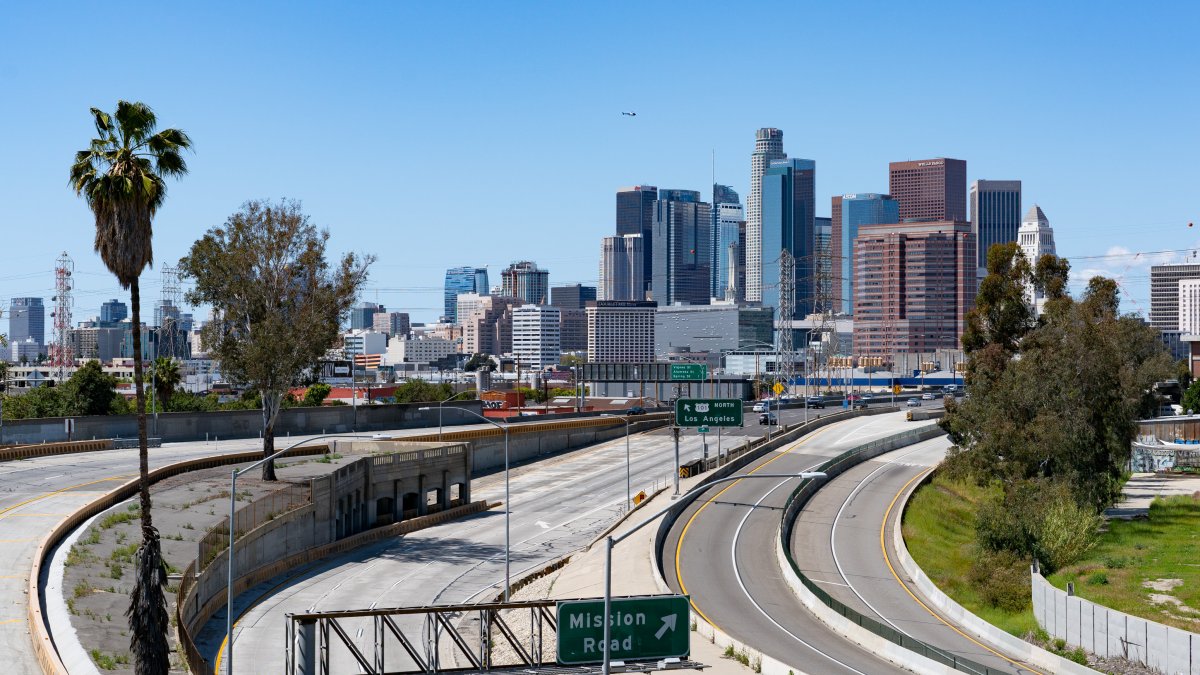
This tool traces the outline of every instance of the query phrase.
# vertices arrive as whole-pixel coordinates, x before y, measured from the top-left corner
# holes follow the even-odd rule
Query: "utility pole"
[[[674,439],[674,492],[673,497],[678,497],[680,493],[679,473],[680,469],[680,429],[677,425],[672,427]]]

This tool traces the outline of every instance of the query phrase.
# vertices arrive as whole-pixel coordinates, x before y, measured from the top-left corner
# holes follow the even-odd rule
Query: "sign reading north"
[[[742,401],[738,399],[677,399],[675,407],[676,425],[686,427],[713,426],[726,427],[741,426],[743,422],[743,412]]]
[[[689,596],[675,595],[611,599],[610,628],[610,661],[647,660],[688,656],[690,652]],[[559,601],[557,608],[557,643],[558,663],[566,666],[603,662],[604,600]]]
[[[707,378],[707,366],[703,364],[681,364],[675,363],[670,365],[670,379],[673,381],[701,381]]]

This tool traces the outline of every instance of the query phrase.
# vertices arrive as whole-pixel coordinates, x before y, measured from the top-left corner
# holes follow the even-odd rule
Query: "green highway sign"
[[[610,628],[610,661],[645,660],[688,656],[690,652],[689,601],[687,595],[621,598],[611,599]],[[557,608],[557,645],[558,663],[564,666],[603,662],[604,603],[602,599],[559,602]]]
[[[698,433],[704,434],[709,432],[710,428],[707,426],[701,426],[697,429]]]
[[[725,427],[741,426],[743,422],[743,408],[741,399],[677,399],[675,405],[676,425],[686,427],[714,426]]]
[[[702,364],[678,363],[670,364],[670,381],[704,381],[707,377],[707,366]]]

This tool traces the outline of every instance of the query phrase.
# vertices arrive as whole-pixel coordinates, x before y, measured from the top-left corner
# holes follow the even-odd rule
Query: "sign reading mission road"
[[[741,426],[743,422],[743,402],[738,399],[677,399],[675,406],[676,425],[684,427],[714,426],[725,427]]]
[[[689,602],[687,595],[623,598],[611,599],[610,644],[610,660],[615,661],[656,659],[688,656],[690,651]],[[564,666],[603,662],[604,600],[559,601],[557,608],[557,645],[558,663]]]

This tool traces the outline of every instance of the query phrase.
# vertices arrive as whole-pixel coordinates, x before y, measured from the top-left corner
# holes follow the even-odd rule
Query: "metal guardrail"
[[[112,440],[113,445],[113,449],[134,449],[139,447],[139,439],[135,438],[117,438]],[[162,446],[162,439],[151,437],[147,439],[147,447],[152,447],[157,448]]]
[[[857,447],[828,460],[815,470],[826,473],[827,478],[819,480],[803,479],[791,495],[785,508],[781,524],[781,539],[787,560],[793,571],[808,590],[824,604],[848,620],[893,643],[936,662],[962,672],[978,675],[1007,675],[1007,671],[993,669],[912,637],[888,625],[864,615],[833,597],[805,575],[793,556],[790,543],[797,518],[802,510],[819,489],[831,479],[860,463],[885,452],[906,435],[918,440],[929,431],[927,429],[909,431]]]

